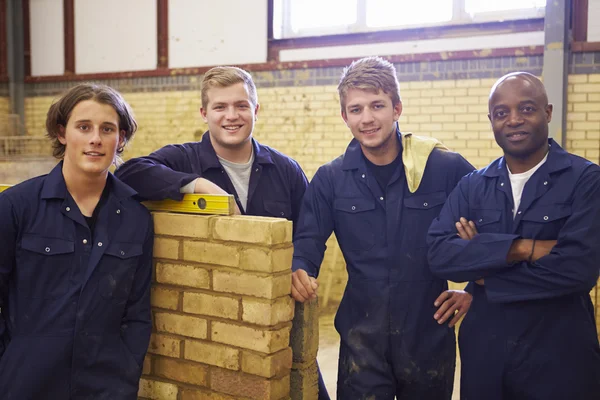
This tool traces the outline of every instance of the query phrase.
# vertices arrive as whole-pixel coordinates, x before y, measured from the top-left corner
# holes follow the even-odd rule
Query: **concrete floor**
[[[329,394],[332,399],[336,399],[336,388],[338,364],[339,346],[339,336],[334,327],[333,320],[334,320],[335,310],[327,310],[323,311],[319,319],[319,324],[320,328],[319,335],[319,345],[318,362]],[[455,377],[454,393],[452,400],[459,400],[460,370],[460,360],[457,356],[457,365]]]

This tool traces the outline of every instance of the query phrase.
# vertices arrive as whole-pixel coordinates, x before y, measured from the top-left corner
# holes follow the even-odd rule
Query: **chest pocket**
[[[525,212],[521,220],[522,228],[521,226],[522,234],[526,237],[534,237],[540,240],[555,240],[566,221],[572,213],[572,208],[570,204],[562,204],[541,205],[535,206]]]
[[[497,233],[501,231],[501,222],[502,211],[493,209],[472,209],[472,220],[475,224],[478,232],[481,233]]]
[[[428,229],[432,222],[439,214],[446,199],[446,191],[439,191],[425,194],[419,194],[404,198],[403,202],[404,208],[400,223],[405,227],[406,234],[403,236],[411,248],[416,248],[426,246],[426,237]]]
[[[340,242],[344,244],[345,249],[353,252],[370,250],[375,244],[378,237],[384,235],[385,225],[381,226],[375,226],[376,218],[375,201],[363,198],[338,198],[334,200],[335,218],[335,232]],[[376,229],[381,231],[381,235],[376,234]]]
[[[126,300],[129,296],[139,259],[142,254],[142,244],[133,243],[116,242],[109,245],[101,261],[99,268],[99,292],[102,297],[121,301]]]
[[[291,206],[288,202],[278,201],[264,201],[264,208],[267,216],[279,218],[283,218],[291,220],[292,217]]]
[[[21,240],[16,262],[16,272],[18,288],[26,297],[48,299],[57,298],[65,295],[69,288],[72,271],[77,265],[74,255],[74,242],[59,238],[46,237],[33,234],[24,234]]]

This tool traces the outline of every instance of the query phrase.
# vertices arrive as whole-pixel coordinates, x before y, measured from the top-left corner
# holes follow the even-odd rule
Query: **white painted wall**
[[[446,52],[470,50],[484,51],[499,48],[544,45],[544,32],[529,32],[499,35],[492,35],[458,38],[439,39],[403,42],[378,43],[346,46],[334,46],[315,48],[280,50],[280,61],[284,62],[291,61],[314,60],[342,58],[355,58],[378,55],[383,56],[391,55],[414,54],[436,52]]]
[[[587,41],[592,42],[600,42],[600,0],[588,0],[588,34]]]
[[[77,74],[147,70],[157,69],[157,8],[155,0],[76,0],[75,5],[75,66]]]
[[[63,0],[30,0],[30,29],[31,51],[31,72],[32,76],[64,75],[64,62],[64,29]]]
[[[169,0],[169,68],[175,68],[254,63],[262,63],[267,61],[267,1],[263,0]]]

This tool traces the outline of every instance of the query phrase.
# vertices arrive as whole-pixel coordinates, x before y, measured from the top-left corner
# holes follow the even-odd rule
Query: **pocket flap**
[[[502,212],[501,210],[485,209],[473,209],[473,222],[478,226],[483,226],[489,224],[498,222],[501,218]]]
[[[105,253],[106,254],[114,256],[123,259],[139,256],[142,254],[142,244],[134,243],[129,243],[122,242],[118,243],[113,243],[109,245]]]
[[[420,194],[411,196],[404,199],[404,206],[408,208],[419,209],[427,210],[435,207],[444,204],[447,196],[445,191],[439,191],[426,194]]]
[[[572,209],[571,205],[567,204],[555,204],[549,205],[539,206],[535,207],[530,210],[526,211],[521,220],[529,221],[545,223],[546,222],[550,222],[564,218],[569,217],[572,213]]]
[[[281,201],[264,201],[264,208],[271,216],[283,218],[291,218],[291,207],[289,203]]]
[[[375,204],[374,200],[372,200],[361,198],[339,198],[334,200],[334,209],[342,211],[352,213],[356,213],[375,209]]]
[[[30,251],[46,255],[56,255],[70,253],[74,252],[74,242],[59,238],[53,238],[30,234],[24,234],[21,241],[21,248]]]

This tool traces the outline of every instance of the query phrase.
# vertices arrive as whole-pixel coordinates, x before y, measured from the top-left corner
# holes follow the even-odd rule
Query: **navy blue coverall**
[[[232,183],[219,161],[211,142],[209,133],[205,133],[201,142],[168,145],[154,152],[148,156],[131,159],[118,168],[115,175],[138,192],[140,197],[146,200],[159,200],[167,199],[181,200],[183,196],[179,189],[199,177],[204,178],[216,184],[228,193],[233,194],[242,213],[250,215],[284,218],[296,222],[298,217],[301,201],[308,183],[306,176],[296,161],[267,146],[263,145],[252,139],[254,150],[254,161],[250,177],[247,206],[244,212]]]
[[[430,267],[435,276],[457,282],[472,281],[484,278],[484,285],[474,285],[473,301],[460,329],[459,340],[462,364],[461,399],[562,400],[567,399],[588,400],[597,399],[600,394],[600,353],[593,309],[589,293],[597,281],[600,267],[600,166],[568,153],[553,140],[549,140],[550,148],[547,160],[526,183],[515,219],[512,191],[504,157],[465,177],[450,196],[439,217],[433,222],[428,235]],[[550,254],[534,262],[523,261],[509,264],[506,259],[513,240],[519,239],[558,240]],[[461,216],[475,223],[479,234],[471,241],[458,238],[455,224]]]
[[[457,153],[435,149],[429,156],[421,183],[417,191],[412,193],[408,190],[404,170],[400,164],[383,191],[367,167],[359,143],[353,139],[342,156],[319,168],[308,188],[303,203],[294,242],[293,270],[304,269],[310,276],[317,277],[326,246],[324,242],[335,232],[347,265],[348,281],[343,298],[335,318],[335,326],[341,337],[338,379],[338,398],[382,400],[393,399],[451,399],[455,362],[455,330],[439,324],[432,318],[435,312],[434,301],[447,287],[447,282],[432,275],[427,264],[426,237],[427,229],[460,178],[475,169]]]
[[[149,211],[132,198],[136,192],[108,174],[109,192],[105,203],[99,211],[94,232],[90,231],[84,217],[67,190],[60,162],[49,174],[28,180],[0,193],[0,325],[0,397],[5,400],[81,399],[132,400],[137,398],[139,380],[151,333],[150,288],[152,269],[153,227]]]

